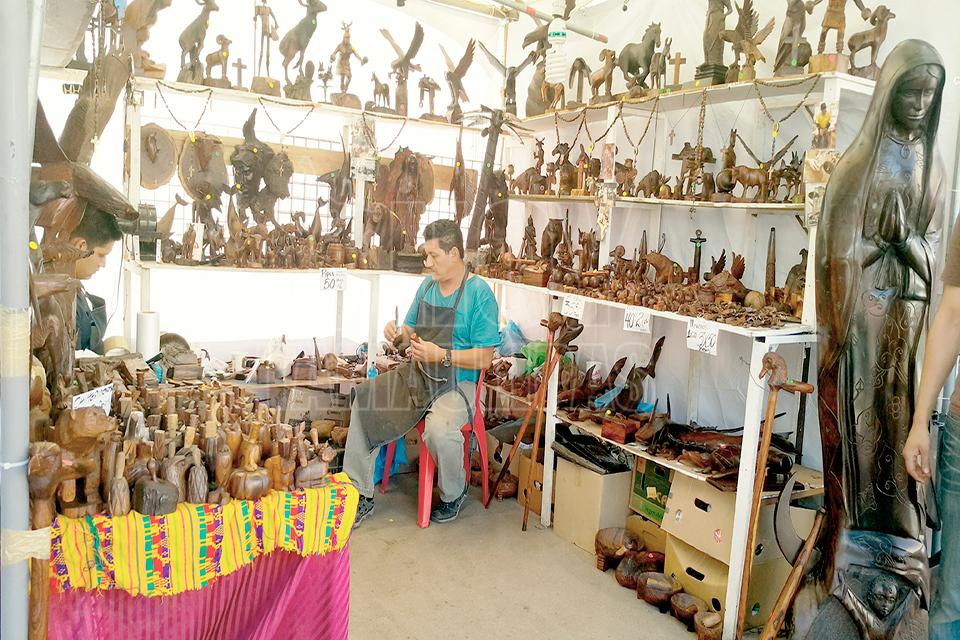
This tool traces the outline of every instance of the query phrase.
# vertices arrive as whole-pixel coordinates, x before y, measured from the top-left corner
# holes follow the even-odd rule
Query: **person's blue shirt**
[[[467,281],[455,316],[453,336],[453,350],[463,350],[477,348],[495,347],[500,343],[498,313],[498,306],[494,295],[489,285],[480,277],[471,274]],[[420,299],[434,306],[452,308],[456,300],[459,287],[449,296],[442,296],[439,285],[429,286],[434,282],[431,276],[427,276],[419,287],[403,324],[415,329]],[[456,377],[458,381],[471,381],[476,382],[479,378],[479,370],[457,368]]]

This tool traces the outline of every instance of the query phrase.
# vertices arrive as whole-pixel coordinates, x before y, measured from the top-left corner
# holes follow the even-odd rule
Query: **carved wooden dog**
[[[89,504],[99,504],[100,462],[99,448],[117,428],[116,420],[108,416],[99,408],[82,408],[62,412],[48,437],[50,441],[60,445],[66,465],[79,467],[83,472],[80,476],[85,502]]]

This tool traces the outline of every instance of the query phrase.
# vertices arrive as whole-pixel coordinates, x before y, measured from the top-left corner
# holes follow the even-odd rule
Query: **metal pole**
[[[528,15],[542,19],[548,23],[553,20],[553,16],[549,14],[539,11],[530,6],[519,3],[512,0],[491,0],[502,6],[511,8]],[[589,30],[578,27],[568,21],[566,25],[567,30],[571,31],[606,44],[608,40],[606,36]]]
[[[33,144],[43,0],[0,2],[0,60],[0,86],[5,87],[0,96],[0,204],[6,213],[0,217],[0,527],[5,535],[31,529],[27,479],[30,352],[29,348],[28,251],[29,227],[28,197]],[[4,638],[28,638],[28,562],[22,560],[0,567],[0,614]]]

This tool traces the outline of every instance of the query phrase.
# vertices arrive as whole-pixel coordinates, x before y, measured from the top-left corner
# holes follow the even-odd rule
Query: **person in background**
[[[81,286],[77,293],[76,310],[77,350],[87,349],[103,355],[103,340],[107,325],[105,302],[104,298],[88,293],[82,283],[90,278],[105,265],[107,257],[113,249],[116,242],[122,238],[122,233],[115,217],[89,205],[80,223],[71,236],[71,244],[80,251],[89,251],[90,255],[76,262],[76,278],[81,281]]]
[[[493,292],[483,279],[470,273],[464,261],[464,245],[461,229],[451,220],[437,220],[424,229],[424,263],[431,274],[423,280],[401,326],[391,319],[384,329],[384,337],[393,344],[410,345],[411,362],[355,387],[344,457],[344,470],[361,493],[355,526],[373,512],[374,468],[379,447],[402,436],[424,419],[423,441],[437,465],[440,503],[431,513],[431,520],[439,523],[453,521],[458,515],[468,489],[464,460],[464,437],[460,429],[471,419],[480,371],[489,367],[499,341],[498,308]]]
[[[943,274],[944,292],[927,336],[920,381],[911,428],[903,450],[907,472],[921,485],[931,480],[929,420],[947,376],[956,364],[960,348],[960,230],[953,233],[947,253]],[[943,429],[940,433],[937,470],[937,500],[942,530],[940,573],[930,612],[930,640],[960,639],[960,385],[954,389]]]

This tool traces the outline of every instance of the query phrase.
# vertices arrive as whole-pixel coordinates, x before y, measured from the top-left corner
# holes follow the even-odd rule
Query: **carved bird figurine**
[[[396,53],[397,57],[391,64],[391,75],[398,76],[396,75],[406,76],[409,70],[421,71],[421,66],[412,63],[412,59],[416,56],[422,44],[424,37],[424,32],[421,24],[417,22],[412,40],[406,51],[399,47],[388,30],[384,28],[380,29],[380,33],[386,38]]]
[[[448,69],[445,75],[451,94],[454,98],[454,102],[469,102],[469,98],[463,86],[462,81],[472,63],[475,49],[475,40],[471,39],[467,44],[465,51],[456,67],[442,45],[439,45]]]

